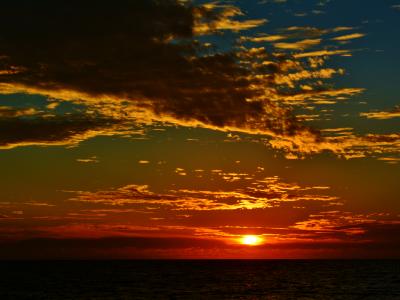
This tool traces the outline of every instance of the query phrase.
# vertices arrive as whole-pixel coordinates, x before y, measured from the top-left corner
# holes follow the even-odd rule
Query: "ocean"
[[[162,299],[317,299],[400,299],[400,260],[394,260],[190,260],[148,260],[144,261],[129,260],[125,261],[18,261],[0,262],[0,299]]]

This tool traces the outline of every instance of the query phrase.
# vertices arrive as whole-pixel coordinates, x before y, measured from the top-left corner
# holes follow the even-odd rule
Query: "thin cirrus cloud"
[[[400,4],[394,4],[396,5],[392,5],[392,8],[398,11],[400,11]]]

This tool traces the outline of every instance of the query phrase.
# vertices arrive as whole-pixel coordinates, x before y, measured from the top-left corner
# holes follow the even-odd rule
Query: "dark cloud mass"
[[[130,1],[115,1],[111,6],[108,2],[88,1],[36,1],[19,0],[3,2],[0,14],[0,55],[0,83],[41,91],[45,94],[62,90],[82,93],[94,98],[109,97],[129,100],[130,104],[147,110],[159,117],[171,117],[182,122],[196,122],[217,128],[230,127],[247,130],[293,134],[299,128],[289,112],[261,97],[264,92],[263,80],[256,78],[254,70],[239,63],[242,58],[236,50],[226,53],[206,53],[194,34],[197,19],[213,22],[222,18],[211,10],[203,10],[173,0],[161,1],[150,0]],[[277,72],[270,68],[264,67],[262,72]]]
[[[119,0],[112,3],[91,1],[39,1],[17,0],[3,2],[0,16],[0,93],[23,93],[40,94],[84,105],[87,114],[101,116],[100,120],[113,119],[143,124],[166,122],[190,127],[197,126],[220,130],[235,131],[268,136],[266,143],[274,149],[288,153],[291,158],[299,158],[306,154],[329,151],[348,158],[381,153],[381,145],[365,142],[365,138],[354,135],[336,139],[327,137],[314,130],[293,113],[296,106],[314,109],[309,103],[331,104],[362,92],[361,88],[334,88],[325,82],[335,75],[344,75],[344,69],[322,68],[329,50],[312,51],[312,58],[302,52],[302,46],[277,51],[254,45],[254,38],[246,38],[237,34],[226,39],[227,45],[205,43],[211,35],[215,38],[227,31],[238,32],[255,28],[265,23],[266,19],[246,19],[243,12],[234,5],[211,3],[198,6],[189,1],[169,0],[165,1],[147,0],[129,1]],[[349,28],[320,29],[312,27],[289,27],[286,31],[291,39],[300,37],[302,43],[309,38]],[[18,117],[36,112],[34,111],[17,112],[0,106],[0,117]],[[27,143],[34,144],[35,137],[25,136]],[[398,147],[391,147],[390,155],[397,155]],[[345,55],[346,50],[335,50],[335,54]],[[371,147],[372,151],[356,150]],[[3,140],[3,144],[15,142]]]
[[[0,127],[7,130],[0,130],[0,149],[5,148],[13,148],[22,145],[73,145],[83,140],[88,137],[92,137],[98,135],[106,135],[113,131],[114,127],[119,125],[118,121],[107,119],[72,117],[67,118],[63,117],[53,117],[51,118],[37,118],[33,119],[13,118],[6,118],[0,119]]]
[[[126,249],[134,255],[125,253],[124,257],[135,258],[135,250],[164,249],[207,248],[220,247],[226,245],[221,241],[206,239],[184,238],[162,238],[140,237],[133,237],[129,238],[123,237],[110,237],[112,238],[89,239],[85,238],[65,239],[43,238],[6,242],[0,243],[1,248],[0,255],[3,259],[19,259],[24,258],[37,259],[60,258],[58,259],[73,258],[84,258],[88,259],[109,258],[118,258],[118,253],[111,254],[110,250],[121,250]],[[29,252],[25,250],[30,248]]]
[[[8,29],[1,32],[2,69],[16,70],[2,76],[2,81],[49,89],[72,89],[96,95],[107,94],[114,94],[121,96],[125,93],[141,91],[149,82],[149,78],[156,78],[160,75],[166,76],[165,70],[174,67],[179,68],[184,61],[181,56],[182,46],[163,43],[165,39],[172,37],[190,37],[192,20],[189,10],[170,1],[118,1],[120,5],[110,5],[105,2],[89,1],[82,2],[78,1],[38,1],[34,2],[21,0],[4,3],[1,13],[1,26]],[[157,70],[164,71],[165,74],[157,74]],[[152,57],[144,60],[143,57]]]

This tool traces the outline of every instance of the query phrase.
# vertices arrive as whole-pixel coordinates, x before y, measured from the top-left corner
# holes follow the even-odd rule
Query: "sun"
[[[251,246],[258,245],[262,242],[262,240],[259,236],[253,235],[246,235],[242,237],[240,241],[242,245],[247,245]]]

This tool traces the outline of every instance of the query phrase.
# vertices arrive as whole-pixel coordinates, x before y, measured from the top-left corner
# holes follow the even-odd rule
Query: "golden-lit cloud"
[[[365,117],[369,119],[375,119],[384,120],[396,118],[400,117],[400,106],[398,106],[393,109],[389,111],[376,111],[364,113],[360,113],[360,116]]]
[[[286,36],[282,35],[261,35],[263,36],[249,37],[241,37],[241,40],[244,41],[259,42],[274,42],[286,39]]]
[[[305,39],[307,40],[296,41],[298,42],[284,43],[285,42],[276,43],[273,45],[277,48],[281,49],[298,50],[304,50],[309,48],[320,44],[321,43],[321,39]]]
[[[338,26],[340,27],[336,27],[332,29],[332,32],[338,32],[351,30],[355,29],[354,27],[344,26]]]
[[[365,34],[358,33],[354,33],[352,34],[351,34],[340,36],[333,38],[332,39],[332,40],[339,41],[347,41],[349,40],[361,38],[365,36]]]
[[[101,4],[87,15],[80,15],[77,10],[75,25],[66,27],[66,22],[61,22],[63,16],[53,15],[49,18],[41,18],[41,23],[31,19],[32,11],[25,6],[9,6],[5,20],[16,13],[24,15],[32,30],[28,33],[18,26],[13,29],[13,42],[6,43],[8,36],[4,36],[5,43],[0,51],[4,56],[3,62],[5,69],[18,67],[21,71],[16,74],[7,74],[2,77],[0,89],[2,93],[15,93],[20,92],[43,95],[85,105],[90,113],[99,112],[110,118],[132,119],[136,122],[150,123],[154,121],[169,122],[185,126],[202,126],[207,128],[223,130],[235,130],[258,134],[285,134],[298,128],[288,109],[276,102],[286,97],[271,100],[271,96],[275,95],[280,83],[271,81],[270,77],[284,69],[284,64],[278,56],[265,70],[266,50],[245,49],[228,53],[216,52],[204,56],[192,34],[196,30],[198,14],[202,15],[202,22],[214,30],[237,29],[249,28],[262,23],[266,20],[253,20],[236,23],[230,19],[244,14],[236,6],[213,3],[195,7],[170,0],[162,4],[158,2],[137,1],[127,7],[108,12]],[[111,26],[97,20],[97,16],[105,13],[120,14],[129,19],[133,26],[120,26],[118,22]],[[44,48],[39,45],[42,38],[41,31],[33,31],[36,26],[60,31],[56,42]],[[286,30],[293,36],[302,35],[309,37],[323,34],[324,30],[308,27],[291,27]],[[25,55],[17,51],[23,48],[39,48],[28,67],[20,58]],[[58,53],[63,43],[77,46],[69,52]],[[161,53],[165,53],[155,59],[146,59],[142,53]],[[92,27],[95,32],[109,32],[97,39],[89,32]],[[37,14],[43,14],[50,8],[37,5]],[[30,34],[36,38],[25,40],[23,34]],[[46,69],[38,73],[39,65],[47,65]],[[113,54],[107,50],[109,43],[113,45]],[[60,59],[66,62],[60,70],[59,66]],[[120,37],[133,43],[121,43]],[[90,49],[99,49],[94,57]],[[320,40],[308,39],[314,45]],[[142,21],[147,26],[139,31]],[[47,26],[49,21],[57,26]],[[59,12],[67,8],[57,7]],[[248,69],[250,63],[255,69]],[[91,39],[84,38],[90,33]],[[125,63],[119,64],[123,58]],[[159,13],[164,17],[158,18]],[[90,47],[85,46],[89,41]]]
[[[238,31],[247,30],[257,27],[266,23],[268,19],[238,20],[233,19],[238,16],[243,16],[244,14],[239,8],[233,5],[224,4],[220,4],[216,2],[211,2],[195,8],[194,11],[194,27],[193,29],[195,34],[200,35],[209,34],[217,31],[224,30]]]
[[[349,50],[319,50],[317,51],[309,52],[294,54],[294,57],[297,58],[316,57],[324,56],[343,55],[347,55],[351,53],[351,51]]]
[[[72,4],[65,3],[56,9],[61,15],[50,14],[51,18],[44,17],[33,21],[31,8],[23,6],[10,6],[3,21],[17,13],[24,16],[25,21],[32,24],[30,33],[17,26],[13,29],[12,38],[6,34],[2,38],[6,41],[0,50],[5,68],[20,65],[23,71],[16,74],[6,74],[1,77],[0,92],[5,93],[20,93],[39,94],[87,106],[87,113],[103,115],[107,118],[128,119],[137,123],[169,122],[185,126],[203,126],[207,128],[226,130],[233,128],[244,131],[266,132],[285,131],[287,126],[295,128],[284,108],[272,104],[260,97],[264,92],[265,82],[258,79],[247,66],[239,61],[244,55],[257,56],[252,50],[233,53],[215,53],[205,56],[193,35],[196,9],[189,5],[182,4],[171,0],[166,2],[138,1],[110,11],[102,5],[96,6],[87,15],[78,9],[74,24],[70,26],[63,22],[62,12]],[[239,10],[235,7],[210,5],[203,9],[211,10],[217,21],[221,21],[239,14]],[[118,14],[130,22],[132,26],[125,26],[117,22],[112,25],[98,21],[98,14]],[[55,41],[46,47],[41,47],[40,42],[45,35],[38,27],[60,32]],[[27,47],[41,50],[30,56],[31,62],[27,63],[21,57],[27,56],[17,50]],[[38,15],[46,13],[51,7],[38,5],[35,9]],[[69,51],[59,51],[69,45],[76,45]],[[25,34],[31,34],[33,39],[24,39]],[[39,71],[41,65],[46,65],[46,70]],[[60,60],[65,62],[60,69]],[[95,56],[91,49],[97,49]],[[113,45],[111,52],[109,45]]]
[[[277,150],[284,151],[287,158],[303,157],[304,155],[329,151],[345,157],[360,157],[377,154],[380,150],[391,156],[398,153],[398,140],[384,137],[376,139],[357,135],[337,137],[326,136],[304,124],[323,116],[317,113],[309,114],[300,113],[298,117],[293,113],[293,106],[320,105],[333,104],[344,101],[363,92],[363,87],[335,87],[328,81],[335,76],[344,76],[344,68],[323,67],[331,55],[351,55],[351,50],[328,47],[310,52],[303,51],[310,47],[320,47],[325,35],[355,29],[344,26],[328,29],[294,26],[281,29],[277,34],[238,38],[239,46],[228,51],[210,50],[196,39],[196,34],[215,34],[225,30],[238,31],[259,27],[267,20],[247,20],[241,9],[230,4],[211,3],[200,6],[170,0],[162,3],[157,1],[137,1],[110,9],[101,4],[88,11],[77,7],[74,25],[64,21],[65,17],[62,12],[77,4],[65,3],[53,10],[59,13],[47,15],[53,5],[29,7],[18,2],[1,11],[0,18],[5,27],[15,15],[21,16],[29,26],[16,25],[8,32],[1,33],[2,44],[0,53],[3,72],[0,78],[0,93],[18,93],[38,94],[83,106],[82,115],[76,118],[52,116],[27,119],[22,118],[37,112],[29,108],[17,111],[2,106],[0,126],[13,128],[0,136],[0,144],[3,150],[26,145],[56,145],[73,146],[86,139],[100,135],[128,136],[136,132],[131,128],[156,122],[188,127],[199,127],[229,132],[239,132],[266,137],[266,144]],[[120,16],[119,20],[127,20],[130,26],[120,22],[104,23],[97,16],[109,14]],[[248,47],[246,42],[271,42],[279,52],[269,52],[266,47]],[[43,47],[42,43],[47,37],[46,30],[58,32],[53,42]],[[359,37],[360,33],[351,33],[333,41],[341,41]],[[28,57],[23,49],[39,49]],[[183,176],[187,173],[183,171],[177,173]],[[56,107],[50,106],[48,113]],[[236,177],[227,175],[232,181]]]
[[[385,162],[389,164],[399,164],[400,162],[400,157],[381,157],[377,159]]]
[[[335,134],[333,135],[320,137],[322,138],[316,141],[313,137],[308,135],[296,136],[296,139],[276,138],[269,141],[268,142],[273,148],[281,150],[292,155],[292,157],[303,158],[305,154],[320,153],[326,151],[334,153],[347,159],[356,158],[363,158],[369,156],[380,156],[383,154],[400,155],[400,134],[369,134],[358,136],[348,131],[342,131],[340,135]]]
[[[80,158],[76,159],[77,162],[84,163],[98,163],[99,161],[97,157],[95,156],[91,156],[93,157],[85,158]]]
[[[326,211],[310,215],[308,220],[296,223],[292,228],[294,228],[306,231],[312,231],[319,232],[320,234],[329,232],[336,233],[343,233],[347,235],[363,235],[367,230],[365,225],[372,224],[400,224],[399,221],[395,220],[393,214],[383,213],[358,214],[345,211],[336,210],[332,211]]]
[[[136,130],[131,127],[124,124],[119,121],[100,118],[86,118],[69,116],[69,118],[61,117],[25,119],[15,118],[6,118],[0,119],[0,128],[7,129],[0,132],[0,149],[11,149],[17,147],[34,145],[41,146],[65,146],[72,147],[87,139],[98,136],[141,135],[144,133],[140,130]]]
[[[133,207],[139,210],[153,212],[160,210],[167,209],[173,211],[209,211],[240,210],[267,209],[266,208],[278,207],[283,204],[299,202],[325,202],[334,205],[340,205],[339,198],[332,196],[318,194],[324,190],[329,190],[329,187],[322,187],[318,186],[310,187],[303,187],[296,184],[290,184],[281,182],[280,178],[276,176],[260,180],[256,180],[245,189],[220,191],[196,190],[185,189],[171,190],[167,193],[163,194],[159,194],[151,192],[148,186],[130,185],[119,188],[113,190],[92,192],[81,191],[71,192],[76,195],[70,199],[72,201],[113,206],[120,206]],[[227,178],[224,172],[223,179],[232,182],[231,177]],[[179,175],[184,171],[179,168]],[[310,195],[308,191],[315,191]],[[218,173],[223,171],[218,170]]]
[[[14,107],[2,106],[0,106],[0,118],[10,118],[15,117],[30,116],[34,115],[38,113],[36,109],[34,108],[26,108],[18,109]]]

